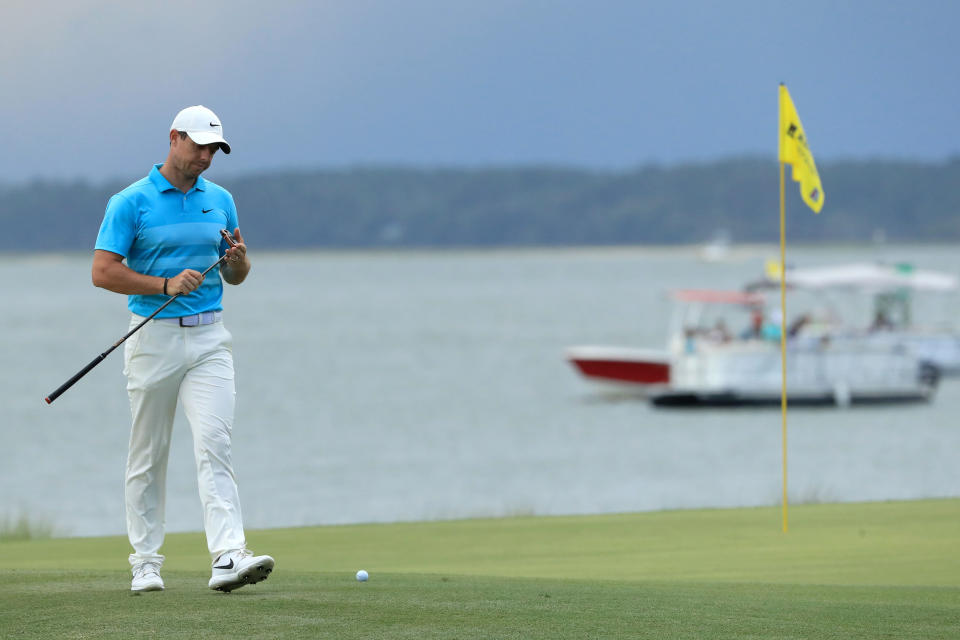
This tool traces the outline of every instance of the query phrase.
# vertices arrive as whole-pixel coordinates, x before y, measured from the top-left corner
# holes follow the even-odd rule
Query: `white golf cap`
[[[223,128],[220,120],[212,110],[201,105],[186,107],[177,114],[171,126],[171,130],[186,132],[193,141],[200,145],[219,143],[221,149],[228,155],[231,151],[229,143],[223,138]]]

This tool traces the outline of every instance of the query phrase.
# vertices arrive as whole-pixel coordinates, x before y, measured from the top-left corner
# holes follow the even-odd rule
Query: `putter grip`
[[[92,361],[76,374],[45,398],[46,403],[50,404],[77,382],[81,378],[85,375],[102,361],[104,360],[107,354],[105,353],[99,355]]]

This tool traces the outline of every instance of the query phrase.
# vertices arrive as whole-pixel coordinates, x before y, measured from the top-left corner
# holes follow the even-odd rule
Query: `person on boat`
[[[879,308],[875,313],[873,321],[870,328],[871,331],[889,330],[894,328],[894,323],[889,318],[886,312]]]
[[[761,339],[764,321],[764,317],[762,309],[755,307],[750,310],[750,318],[749,325],[740,332],[739,337],[742,340]]]
[[[781,340],[783,315],[780,309],[771,309],[761,329],[761,337],[766,340],[777,341]]]
[[[793,338],[797,337],[804,328],[809,326],[813,321],[813,317],[808,313],[804,313],[799,316],[793,321],[788,329],[788,337]]]
[[[202,177],[218,150],[231,153],[219,118],[209,109],[198,104],[179,111],[168,131],[169,150],[165,163],[155,165],[148,175],[110,197],[95,245],[92,272],[93,285],[128,296],[132,330],[172,296],[178,297],[125,343],[124,368],[132,417],[125,482],[127,532],[131,546],[132,592],[164,590],[160,570],[165,557],[159,553],[165,534],[165,481],[174,415],[179,401],[191,427],[208,550],[213,560],[209,588],[227,591],[265,579],[275,566],[271,556],[255,556],[247,550],[231,450],[235,405],[235,386],[232,337],[222,323],[222,280],[237,286],[246,280],[252,266],[239,227],[234,199],[228,191]],[[205,278],[201,272],[224,255],[227,261]],[[221,230],[232,231],[231,244]]]
[[[729,331],[723,318],[718,318],[712,328],[706,332],[707,338],[715,342],[725,343],[730,341],[732,337],[730,331]]]

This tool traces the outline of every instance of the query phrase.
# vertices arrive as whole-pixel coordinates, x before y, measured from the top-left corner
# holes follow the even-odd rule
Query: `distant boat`
[[[730,256],[732,243],[730,234],[726,229],[721,229],[716,232],[710,241],[705,244],[698,252],[698,257],[701,261],[710,262],[717,262],[727,260]]]
[[[566,350],[566,357],[586,379],[606,386],[634,389],[658,406],[732,406],[777,404],[781,401],[782,381],[779,323],[762,323],[766,300],[760,293],[707,290],[681,290],[670,293],[676,308],[666,350],[651,350],[628,347],[577,346]],[[854,403],[922,401],[932,399],[939,379],[937,368],[900,349],[870,343],[855,336],[835,336],[826,331],[804,334],[798,329],[787,341],[787,398],[792,404],[827,404],[843,406]],[[731,312],[740,314],[744,330],[738,333],[729,331],[726,318]]]

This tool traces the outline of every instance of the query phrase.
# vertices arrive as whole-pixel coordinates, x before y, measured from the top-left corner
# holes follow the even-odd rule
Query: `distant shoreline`
[[[471,168],[358,167],[323,170],[276,171],[215,179],[234,194],[245,236],[258,239],[257,247],[277,249],[314,249],[612,246],[676,246],[704,244],[721,235],[739,246],[779,242],[779,170],[773,157],[746,157],[707,163],[649,165],[619,172],[544,166]],[[797,185],[788,176],[786,194],[786,236],[791,247],[807,243],[844,244],[960,241],[960,159],[959,155],[941,163],[872,160],[826,163],[820,167],[826,201],[821,214],[815,215],[801,202]],[[82,249],[93,243],[107,200],[125,184],[95,185],[81,181],[36,181],[25,185],[0,187],[0,251]]]

